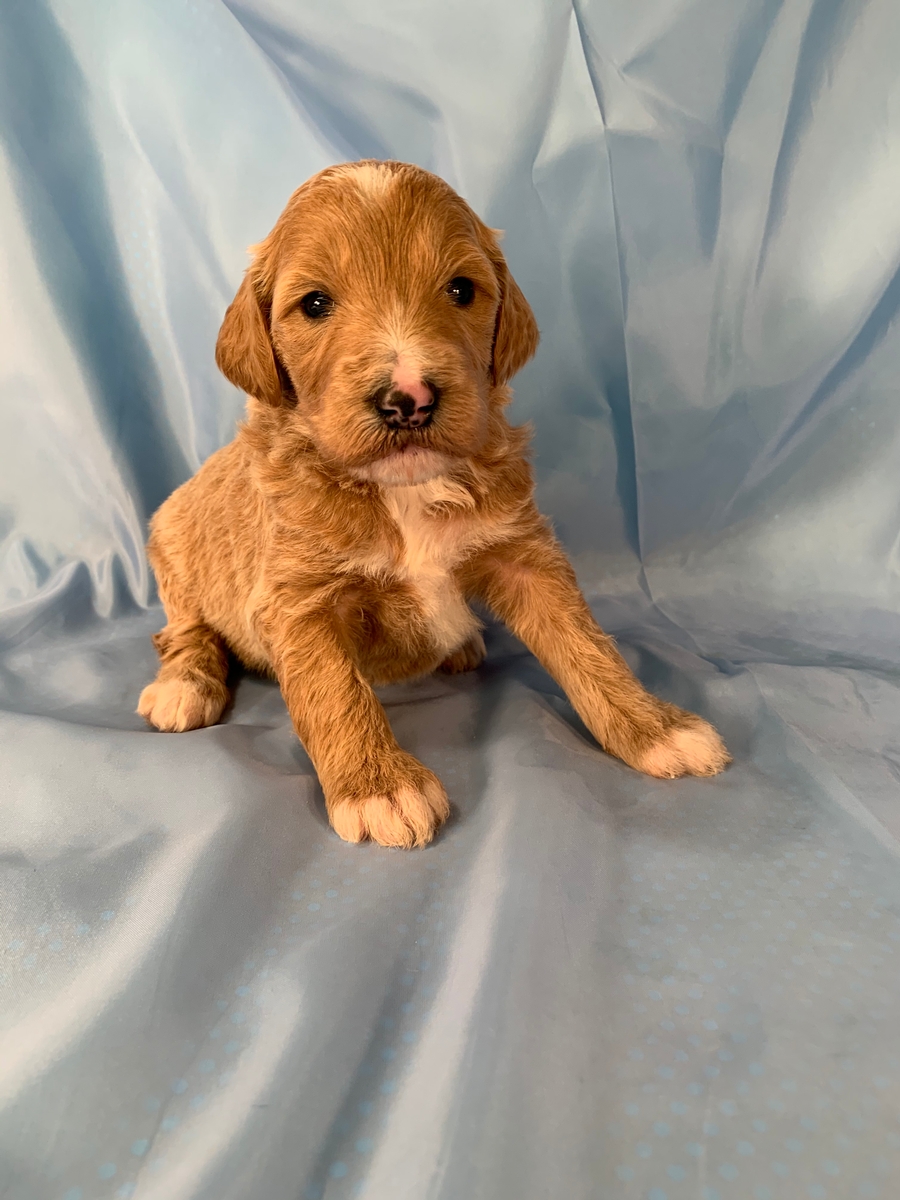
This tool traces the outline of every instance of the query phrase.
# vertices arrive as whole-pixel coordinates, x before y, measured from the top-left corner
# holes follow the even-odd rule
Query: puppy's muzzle
[[[392,430],[425,428],[431,421],[438,405],[439,399],[436,389],[429,385],[419,384],[416,388],[417,395],[412,395],[395,387],[381,389],[373,398],[376,409],[387,427]]]

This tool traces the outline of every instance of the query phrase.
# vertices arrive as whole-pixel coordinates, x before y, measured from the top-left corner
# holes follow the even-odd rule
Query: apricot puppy
[[[247,420],[236,436],[165,502],[154,517],[148,549],[169,623],[154,639],[162,663],[156,679],[142,693],[137,711],[160,730],[181,731],[214,724],[226,707],[228,654],[277,678],[296,730],[319,774],[332,826],[343,839],[400,847],[425,846],[448,814],[447,796],[437,777],[397,744],[371,685],[442,670],[471,670],[485,653],[470,599],[485,602],[555,677],[603,748],[639,770],[660,777],[716,774],[730,761],[717,732],[706,722],[646,693],[593,618],[577,586],[573,570],[533,502],[525,432],[507,423],[508,381],[535,353],[539,334],[530,307],[508,270],[495,236],[443,180],[410,164],[369,161],[326,169],[300,187],[255,255],[220,330],[215,359],[226,377],[248,394]]]

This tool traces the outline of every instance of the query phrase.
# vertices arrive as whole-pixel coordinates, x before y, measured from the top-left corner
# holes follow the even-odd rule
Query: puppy
[[[227,703],[228,654],[278,680],[295,729],[319,774],[332,827],[344,840],[398,847],[425,846],[448,815],[448,800],[439,778],[398,745],[371,685],[478,666],[486,651],[470,600],[485,603],[552,673],[602,747],[639,771],[661,777],[716,774],[730,759],[711,725],[647,693],[593,619],[568,561],[533,501],[526,432],[507,423],[508,381],[535,353],[539,333],[529,305],[509,272],[495,235],[443,180],[410,164],[369,161],[326,169],[296,190],[271,234],[259,246],[219,332],[215,358],[225,377],[248,394],[247,421],[155,514],[148,549],[169,623],[154,639],[161,663],[157,679],[142,692],[137,711],[160,730],[183,731],[217,723]]]

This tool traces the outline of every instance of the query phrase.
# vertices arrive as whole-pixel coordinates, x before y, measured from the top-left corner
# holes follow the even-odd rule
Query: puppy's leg
[[[359,842],[368,838],[385,846],[408,848],[427,845],[449,813],[448,799],[438,778],[397,744],[381,704],[349,655],[339,635],[334,612],[319,612],[291,620],[282,616],[266,623],[275,669],[293,724],[317,771],[324,792],[329,819],[336,832],[346,841]]]
[[[155,680],[142,691],[136,711],[161,731],[184,731],[212,725],[218,722],[228,700],[226,683],[228,659],[222,640],[212,629],[200,622],[170,622],[153,640],[161,660],[160,670]]]
[[[473,565],[472,586],[564,688],[576,710],[604,748],[638,770],[659,777],[717,774],[731,759],[716,730],[700,718],[656,698],[644,690],[618,652],[612,639],[598,627],[577,585],[573,569],[550,533],[544,531],[491,550]]]
[[[461,648],[451,654],[438,668],[442,673],[453,674],[460,673],[476,669],[485,658],[486,650],[483,638],[480,633],[475,633]]]

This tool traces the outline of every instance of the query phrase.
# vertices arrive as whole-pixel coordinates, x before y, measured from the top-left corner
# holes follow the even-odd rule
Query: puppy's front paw
[[[440,665],[439,670],[444,673],[453,674],[465,672],[476,669],[485,658],[486,650],[483,638],[480,633],[476,633],[459,649],[453,653]]]
[[[329,818],[336,833],[345,841],[356,843],[369,839],[384,847],[409,848],[426,846],[449,814],[449,804],[443,786],[435,775],[410,757],[408,764],[383,771],[376,790],[361,797],[342,795],[326,796]]]
[[[719,734],[710,724],[693,714],[676,710],[678,715],[660,738],[645,748],[637,755],[633,765],[644,773],[660,778],[673,778],[686,775],[707,776],[718,774],[731,762],[731,758]]]
[[[192,679],[173,678],[164,680],[156,680],[145,688],[140,696],[137,712],[158,729],[169,732],[181,732],[216,724],[222,715],[227,699],[224,689]]]

